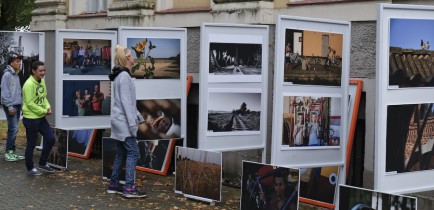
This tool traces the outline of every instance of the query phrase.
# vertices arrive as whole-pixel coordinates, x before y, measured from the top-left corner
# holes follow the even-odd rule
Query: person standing
[[[18,131],[18,125],[23,102],[20,82],[18,74],[21,68],[21,63],[23,58],[24,57],[14,53],[9,56],[7,65],[4,71],[1,81],[1,101],[3,105],[3,109],[6,115],[8,125],[6,146],[5,151],[5,161],[16,161],[24,159],[24,156],[18,155],[15,152],[15,142]]]
[[[134,63],[134,59],[131,50],[120,45],[117,45],[115,52],[115,66],[109,76],[110,81],[113,81],[112,86],[113,103],[112,103],[110,120],[111,124],[111,138],[115,140],[117,145],[116,154],[113,166],[113,171],[110,179],[110,183],[107,189],[107,193],[116,193],[123,194],[124,197],[133,198],[146,197],[146,192],[138,190],[135,183],[135,177],[136,165],[139,153],[137,138],[138,124],[145,121],[137,109],[136,102],[136,96],[135,87],[131,77],[131,73],[130,71]],[[126,157],[126,166],[125,185],[123,188],[119,181],[119,177],[122,167],[122,162]]]
[[[30,175],[42,175],[39,170],[52,173],[56,170],[47,165],[47,160],[52,147],[55,142],[55,137],[51,128],[45,116],[53,114],[52,113],[51,107],[46,97],[47,93],[45,82],[43,78],[45,74],[45,65],[42,61],[37,61],[32,64],[32,75],[28,78],[23,87],[23,123],[26,129],[27,144],[25,153],[25,157],[27,172]],[[43,147],[39,162],[38,169],[34,168],[33,157],[33,152],[36,146],[36,138],[40,132],[43,138]]]

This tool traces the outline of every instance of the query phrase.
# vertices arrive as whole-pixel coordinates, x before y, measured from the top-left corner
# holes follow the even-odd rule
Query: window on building
[[[113,2],[113,0],[69,0],[69,15],[76,15],[91,14],[102,13],[107,12],[107,6]]]

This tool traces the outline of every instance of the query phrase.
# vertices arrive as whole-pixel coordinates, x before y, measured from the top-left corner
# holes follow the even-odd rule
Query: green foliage
[[[36,7],[35,0],[0,0],[0,30],[12,30],[14,31],[20,28],[26,28],[30,25],[31,19],[31,13]]]

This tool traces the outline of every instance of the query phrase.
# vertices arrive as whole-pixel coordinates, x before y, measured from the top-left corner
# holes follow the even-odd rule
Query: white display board
[[[51,102],[55,108],[54,112],[55,116],[55,127],[62,129],[73,129],[77,130],[84,129],[98,129],[110,127],[110,115],[107,110],[104,115],[100,115],[95,112],[89,116],[82,116],[76,109],[77,105],[75,105],[76,91],[80,90],[81,97],[84,97],[85,89],[89,89],[90,96],[94,94],[94,85],[99,85],[100,92],[104,94],[104,100],[110,101],[110,82],[108,77],[113,66],[114,50],[117,43],[117,32],[105,30],[87,30],[65,29],[60,29],[55,32],[56,43],[55,54],[55,64],[56,68],[55,83],[55,90],[48,90],[52,93],[55,92],[56,100]],[[79,54],[76,59],[73,51],[77,48],[84,51],[84,56],[80,57],[83,52],[78,52]],[[99,50],[100,58],[97,58],[98,54],[94,52]]]
[[[253,149],[265,149],[267,121],[267,85],[269,68],[268,67],[269,31],[268,26],[253,25],[219,24],[204,23],[201,27],[200,64],[200,90],[198,148],[205,150],[229,151]]]
[[[434,175],[434,170],[430,169],[411,168],[390,170],[392,164],[407,165],[406,158],[408,151],[412,151],[410,155],[421,150],[413,148],[410,137],[411,126],[419,128],[422,123],[416,123],[417,119],[388,120],[395,116],[404,116],[404,112],[393,112],[397,108],[407,106],[414,106],[408,113],[415,113],[426,104],[432,104],[434,100],[434,89],[430,82],[432,67],[430,60],[432,52],[429,48],[429,41],[433,41],[434,27],[434,6],[424,6],[389,4],[379,4],[378,9],[377,29],[376,70],[376,96],[375,123],[376,127],[375,138],[375,180],[374,184],[375,190],[397,193],[406,193],[433,190],[434,186],[432,179]],[[433,139],[430,131],[423,129],[422,133],[426,142],[421,144],[422,151],[426,145],[431,151],[433,147],[428,145]],[[395,149],[393,153],[400,153],[401,160],[396,158],[390,158],[392,144],[397,146],[401,149]],[[391,123],[409,123],[406,128],[389,128]],[[404,134],[391,139],[386,136],[400,132],[405,129]],[[426,114],[420,114],[421,121]],[[430,157],[427,163],[433,162]],[[393,115],[388,116],[389,110]],[[431,109],[427,112],[432,114]]]
[[[136,89],[136,96],[137,100],[144,103],[154,101],[162,103],[169,101],[176,101],[177,106],[172,103],[172,107],[160,107],[162,112],[169,113],[176,109],[176,113],[177,117],[172,117],[172,126],[180,127],[180,134],[172,135],[171,137],[187,139],[186,134],[187,120],[186,122],[187,96],[187,33],[186,29],[172,28],[157,28],[121,27],[118,30],[118,36],[119,44],[132,50],[136,63],[132,73],[134,82]],[[153,139],[147,136],[146,140]],[[182,142],[186,146],[187,142]],[[147,72],[146,68],[150,69]]]
[[[279,16],[277,19],[276,30],[275,63],[273,125],[271,156],[271,164],[303,168],[339,165],[344,165],[347,141],[347,130],[350,43],[350,22],[288,16]],[[339,180],[345,180],[343,173]]]
[[[31,60],[36,59],[45,62],[45,34],[42,32],[26,32],[4,31],[0,31],[0,35],[2,42],[0,44],[0,48],[7,49],[7,52],[1,52],[4,53],[0,57],[0,67],[2,67],[1,71],[3,71],[7,64],[7,56],[6,56],[8,52],[14,52],[24,56],[23,62],[21,66],[20,76],[20,80],[24,80],[22,82],[29,76],[31,69]],[[0,111],[0,120],[6,120],[6,116],[3,107]]]

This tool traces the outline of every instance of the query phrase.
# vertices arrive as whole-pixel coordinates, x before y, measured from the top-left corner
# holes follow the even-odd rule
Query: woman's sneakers
[[[32,169],[27,171],[27,172],[28,175],[39,176],[43,174],[40,172],[35,168]]]
[[[123,194],[123,186],[119,184],[119,185],[110,184],[107,189],[107,193],[112,194]]]
[[[146,197],[147,193],[144,191],[139,191],[134,184],[131,188],[124,188],[123,192],[123,196],[127,198],[139,198]]]
[[[25,159],[25,157],[20,155],[17,155],[14,150],[7,150],[5,153],[5,160],[11,162]]]
[[[56,171],[54,169],[47,165],[41,166],[43,165],[39,165],[38,168],[38,169],[44,171],[42,172],[53,173]]]

